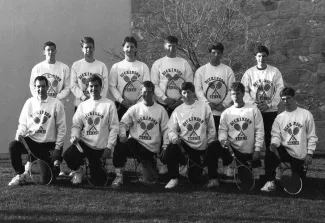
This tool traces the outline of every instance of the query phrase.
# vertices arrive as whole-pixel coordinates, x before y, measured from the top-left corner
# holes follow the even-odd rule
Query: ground
[[[202,189],[202,185],[196,186],[191,185],[186,179],[182,179],[179,187],[171,191],[165,191],[164,186],[167,181],[163,176],[159,184],[151,186],[146,186],[136,181],[133,165],[133,160],[129,160],[128,164],[126,185],[120,189],[114,189],[109,186],[102,188],[90,187],[86,182],[79,186],[73,186],[67,177],[60,178],[55,185],[45,186],[31,184],[9,188],[7,185],[11,178],[15,175],[7,155],[0,155],[0,222],[127,222],[296,222],[325,222],[324,180],[325,160],[322,156],[316,157],[309,169],[308,176],[303,190],[299,195],[293,196],[285,194],[280,187],[276,192],[266,194],[259,191],[262,182],[258,182],[256,190],[251,192],[240,192],[232,182],[224,183],[218,188],[211,190]],[[115,174],[110,174],[112,181]]]

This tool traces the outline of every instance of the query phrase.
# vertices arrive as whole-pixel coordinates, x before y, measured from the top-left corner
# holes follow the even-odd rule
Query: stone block
[[[324,34],[324,28],[313,28],[309,31],[311,31],[310,34],[312,35],[319,36],[323,36]]]
[[[300,7],[300,13],[310,15],[314,12],[315,5],[311,2],[307,2],[301,1],[298,3],[300,4],[299,9]]]
[[[300,71],[298,70],[294,70],[290,72],[290,73],[286,75],[284,75],[283,79],[284,77],[285,81],[295,86],[299,84],[300,82]]]
[[[306,27],[302,26],[297,26],[290,28],[286,33],[287,38],[290,39],[296,39],[304,37],[306,34]]]
[[[323,38],[321,37],[316,37],[315,39],[314,37],[311,43],[309,48],[309,52],[314,54],[315,53],[320,53],[322,49],[323,42]]]
[[[271,23],[271,22],[268,16],[264,15],[262,15],[252,20],[251,21],[249,25],[249,27],[261,27],[270,23]]]
[[[299,1],[295,0],[283,0],[283,2],[282,0],[278,6],[278,9],[280,13],[285,12],[298,12],[299,10]]]
[[[277,2],[275,2],[271,0],[262,0],[261,3],[262,4],[266,11],[272,11],[277,10],[278,6],[279,3]]]

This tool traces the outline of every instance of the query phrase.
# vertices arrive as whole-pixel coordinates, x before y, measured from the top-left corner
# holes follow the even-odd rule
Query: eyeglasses
[[[285,102],[283,101],[289,101],[293,99],[293,97],[289,96],[283,96],[285,97],[281,97],[281,101]]]

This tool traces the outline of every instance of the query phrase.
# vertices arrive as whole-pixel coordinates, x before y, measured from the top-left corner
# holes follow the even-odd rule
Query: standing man
[[[66,150],[63,156],[69,168],[75,172],[72,181],[73,184],[78,184],[82,183],[83,173],[82,167],[83,159],[82,155],[76,147],[75,143],[78,142],[84,151],[84,154],[89,161],[90,169],[90,175],[95,182],[100,180],[101,167],[100,158],[109,158],[116,143],[117,136],[119,129],[119,124],[115,104],[107,98],[101,96],[102,86],[102,78],[95,74],[94,74],[89,77],[87,84],[87,89],[90,95],[90,98],[79,105],[73,117],[71,133],[71,140],[72,145]]]
[[[207,155],[208,159],[209,173],[211,179],[207,187],[210,188],[219,185],[217,178],[218,174],[217,169],[219,160],[214,157],[222,156],[223,153],[228,152],[229,147],[233,148],[233,152],[239,161],[248,166],[248,161],[252,160],[253,173],[255,177],[257,173],[256,168],[261,166],[260,155],[261,148],[263,147],[264,137],[264,130],[263,121],[261,113],[257,107],[253,105],[245,103],[243,99],[245,92],[245,88],[242,83],[238,82],[232,83],[230,92],[234,105],[226,109],[221,115],[218,137],[218,142],[216,148],[213,150],[209,150]]]
[[[155,85],[155,95],[158,103],[164,106],[170,116],[174,109],[178,106],[183,103],[179,90],[182,83],[187,82],[193,82],[193,73],[191,68],[188,62],[184,59],[177,56],[178,39],[173,36],[167,36],[164,41],[164,47],[166,54],[166,56],[155,61],[152,67],[151,72],[151,80]]]
[[[31,72],[30,85],[29,83],[31,94],[36,97],[38,94],[35,85],[34,81],[37,76],[45,76],[47,79],[49,84],[48,93],[47,91],[48,96],[56,98],[60,100],[64,104],[66,99],[70,93],[70,72],[69,67],[65,64],[61,62],[56,60],[56,54],[57,52],[55,43],[49,41],[44,44],[43,49],[43,53],[45,57],[45,60],[35,65]]]
[[[304,165],[311,165],[314,151],[315,151],[318,138],[315,133],[315,125],[313,115],[308,110],[298,107],[295,98],[295,92],[293,88],[286,87],[281,91],[280,95],[285,107],[285,111],[278,115],[275,120],[272,127],[272,135],[270,147],[271,155],[266,157],[269,164],[266,170],[266,176],[267,182],[261,189],[261,191],[268,192],[276,190],[275,183],[275,168],[280,165],[280,161],[274,153],[277,149],[282,161],[289,162],[293,171],[299,174],[302,180],[304,180],[306,176],[307,170]]]
[[[109,82],[110,90],[112,95],[116,101],[119,120],[120,120],[129,107],[137,103],[141,98],[141,87],[143,82],[150,79],[150,74],[148,66],[144,63],[139,61],[136,59],[137,49],[137,42],[135,38],[130,36],[126,36],[122,44],[124,54],[125,58],[124,60],[114,64],[111,69],[109,77]]]
[[[123,170],[128,157],[135,157],[142,164],[143,178],[143,183],[152,183],[156,181],[158,177],[158,174],[156,168],[155,156],[163,149],[160,148],[166,149],[169,142],[167,132],[168,115],[164,108],[153,100],[155,87],[153,83],[149,81],[144,81],[141,93],[144,100],[129,108],[127,112],[123,116],[120,123],[120,132],[119,134],[121,143],[118,143],[114,152],[113,163],[116,169],[116,178],[111,186],[117,187],[123,184]],[[130,131],[129,137],[126,136],[126,131]]]
[[[260,45],[255,48],[255,56],[257,63],[257,65],[247,70],[244,74],[241,81],[245,87],[245,94],[244,99],[245,103],[253,104],[256,105],[262,114],[264,124],[266,153],[265,156],[265,175],[272,175],[266,171],[270,171],[269,165],[274,165],[268,161],[273,159],[268,158],[269,155],[273,156],[273,153],[270,152],[269,148],[271,140],[271,133],[272,125],[277,115],[278,105],[280,102],[280,93],[284,87],[282,76],[279,70],[275,67],[267,64],[267,59],[269,54],[269,50],[266,46]]]
[[[48,90],[49,86],[48,81],[45,76],[39,76],[34,79],[35,88],[37,92],[37,96],[28,99],[25,104],[20,115],[18,129],[16,134],[15,141],[11,142],[9,146],[9,150],[11,162],[14,169],[17,174],[8,184],[10,186],[14,186],[24,184],[28,173],[22,164],[21,155],[28,153],[24,146],[20,141],[21,138],[24,138],[32,153],[49,164],[52,168],[54,162],[60,158],[60,150],[64,141],[66,133],[66,121],[64,108],[62,103],[58,99],[48,96]],[[52,161],[51,159],[49,151],[52,151]]]
[[[102,62],[94,58],[95,44],[94,39],[90,37],[84,37],[80,42],[82,51],[84,55],[84,58],[78,61],[74,62],[71,68],[71,90],[75,97],[74,103],[76,111],[79,104],[83,101],[87,100],[90,96],[89,92],[87,91],[87,87],[88,79],[92,74],[96,74],[102,78],[102,86],[101,97],[106,98],[108,89],[108,71],[106,65]]]
[[[231,68],[221,62],[224,50],[223,44],[218,42],[214,45],[209,46],[210,62],[200,67],[196,72],[194,80],[194,83],[198,99],[207,103],[208,103],[212,111],[215,125],[215,127],[218,131],[220,120],[220,116],[223,111],[230,106],[231,100],[229,88],[235,80],[234,74]],[[233,175],[233,169],[228,165],[232,162],[232,157],[229,153],[225,152],[222,157],[223,161],[223,165],[227,167],[225,169],[225,173],[228,177]]]

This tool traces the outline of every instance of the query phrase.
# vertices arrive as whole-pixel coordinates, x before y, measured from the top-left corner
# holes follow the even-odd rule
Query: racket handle
[[[22,138],[21,136],[20,141],[22,143],[28,152],[29,151],[30,151],[29,147],[26,142],[23,136]]]
[[[80,153],[84,153],[83,149],[82,148],[78,142],[75,143],[75,144]]]

